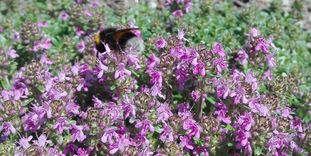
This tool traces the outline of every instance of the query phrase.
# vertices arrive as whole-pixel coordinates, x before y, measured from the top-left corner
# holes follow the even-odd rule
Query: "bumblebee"
[[[144,47],[143,41],[140,37],[136,36],[133,32],[133,30],[139,30],[139,28],[132,28],[120,29],[112,27],[111,28],[107,28],[95,34],[95,46],[97,50],[97,56],[98,58],[98,53],[102,53],[106,51],[105,45],[104,44],[108,45],[110,49],[114,51],[119,52],[123,51],[130,47],[131,47],[138,52],[139,52],[143,51]]]

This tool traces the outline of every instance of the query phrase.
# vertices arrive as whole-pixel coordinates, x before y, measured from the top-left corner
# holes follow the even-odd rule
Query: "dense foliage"
[[[306,43],[311,41],[310,30],[304,29],[299,23],[303,17],[299,14],[304,6],[304,1],[295,1],[289,13],[281,9],[280,1],[275,1],[267,8],[260,10],[254,6],[239,8],[231,2],[222,2],[187,0],[169,0],[155,8],[151,4],[141,3],[120,9],[100,1],[38,1],[0,2],[0,94],[0,155],[143,155],[295,155],[308,155],[311,151],[311,93],[311,54]],[[130,47],[121,53],[108,49],[97,57],[93,37],[96,31],[110,26],[129,27],[140,27],[135,33],[145,41],[145,50],[141,54]]]

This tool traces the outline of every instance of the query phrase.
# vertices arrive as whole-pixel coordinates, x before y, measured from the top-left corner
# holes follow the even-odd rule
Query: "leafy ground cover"
[[[0,155],[149,155],[308,155],[311,151],[311,119],[310,114],[311,94],[311,55],[310,48],[311,36],[308,24],[309,6],[307,1],[294,1],[284,8],[284,1],[272,1],[263,6],[252,2],[243,1],[181,0],[137,2],[133,1],[83,1],[38,1],[0,1],[0,8],[0,127]],[[139,27],[140,31],[134,32],[145,41],[145,50],[140,54],[130,48],[121,53],[112,50],[102,54],[97,59],[93,36],[97,31],[111,26],[124,27]]]

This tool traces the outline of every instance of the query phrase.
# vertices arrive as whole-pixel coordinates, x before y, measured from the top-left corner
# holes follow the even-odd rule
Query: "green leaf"
[[[7,76],[6,76],[2,79],[1,80],[1,85],[4,89],[9,90],[11,88],[9,80]]]

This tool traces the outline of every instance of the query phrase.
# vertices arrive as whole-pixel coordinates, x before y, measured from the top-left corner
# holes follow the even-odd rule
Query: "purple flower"
[[[178,29],[178,31],[177,38],[182,41],[187,39],[184,37],[185,35],[184,31],[180,29]]]
[[[260,97],[258,96],[256,97],[255,97],[249,100],[248,105],[252,112],[254,113],[258,113],[263,116],[267,116],[269,113],[269,109],[264,105],[260,104]]]
[[[191,119],[187,118],[189,119],[184,120],[183,123],[183,129],[187,131],[187,135],[190,137],[196,137],[194,138],[198,139],[200,138],[201,126],[200,128],[199,124],[196,123],[195,120]]]
[[[155,44],[156,46],[156,48],[161,49],[165,47],[166,46],[166,42],[164,38],[160,37],[162,38],[159,38],[157,39]]]
[[[163,122],[168,120],[172,115],[173,117],[173,113],[172,113],[170,108],[168,104],[166,103],[162,103],[157,109],[157,118],[158,116],[157,120],[158,122],[161,121]]]
[[[59,15],[59,18],[64,21],[68,20],[69,16],[65,11],[61,11]]]
[[[137,122],[135,126],[136,128],[140,128],[140,134],[144,135],[146,134],[148,130],[153,133],[154,132],[154,128],[152,124],[152,122],[147,119],[143,119],[145,120],[139,121]]]
[[[225,57],[225,55],[226,57],[225,52],[221,44],[222,43],[217,42],[215,43],[214,44],[214,48],[213,46],[212,53],[215,55],[217,55],[221,57]]]
[[[240,149],[243,148],[251,148],[250,145],[249,139],[251,138],[251,133],[247,131],[241,130],[239,130],[235,132],[235,141],[237,142],[236,147]]]
[[[273,54],[269,54],[267,55],[266,56],[266,60],[269,68],[272,68],[276,66],[276,62],[274,57]]]
[[[124,100],[122,100],[122,107],[124,114],[124,118],[128,118],[130,115],[134,117],[136,116],[136,106],[134,105],[134,101],[130,99],[126,94]]]
[[[97,66],[99,70],[98,75],[97,73],[97,78],[100,78],[98,79],[102,78],[103,74],[107,71],[108,71],[108,67],[105,65],[100,61],[98,61],[98,65]]]
[[[77,153],[77,154],[73,156],[89,156],[89,151],[88,153],[87,149],[82,148],[78,148]]]
[[[72,125],[71,126],[71,131],[70,129],[71,137],[71,141],[73,142],[77,140],[78,142],[82,142],[85,138],[86,140],[86,135],[84,135],[83,130],[83,126],[78,126],[74,124]]]
[[[20,35],[19,32],[14,31],[13,37],[13,41],[15,41],[15,42],[19,40],[20,39]],[[1,26],[0,28],[1,29]],[[0,30],[0,31],[1,31],[2,30]]]
[[[248,35],[252,37],[258,37],[260,35],[260,31],[254,27],[252,28],[251,29]]]
[[[9,49],[7,52],[7,54],[9,57],[14,59],[15,58],[19,57],[19,56],[14,49]]]
[[[255,48],[256,51],[261,51],[265,54],[268,54],[269,52],[269,48],[270,44],[263,38],[260,38],[257,40],[257,44]]]
[[[52,127],[60,134],[62,134],[64,130],[68,130],[69,128],[69,123],[67,118],[65,117],[59,117],[56,121],[55,125]]]
[[[113,102],[110,102],[105,106],[104,111],[105,109],[105,113],[110,119],[111,120],[118,120],[120,117],[120,113],[121,115],[120,111],[121,109],[119,105],[115,105],[117,104]]]
[[[266,80],[267,79],[268,80],[272,80],[272,71],[270,69],[266,71],[263,73],[263,79]]]
[[[248,57],[247,53],[243,50],[240,50],[237,54],[237,58],[236,56],[235,60],[238,61],[243,65],[247,64]]]
[[[68,102],[66,106],[65,107],[66,112],[70,114],[77,115],[79,114],[79,108],[81,107],[73,102]]]
[[[11,122],[3,122],[1,126],[0,127],[0,134],[1,132],[6,136],[10,136],[8,135],[12,134],[16,133],[16,130],[13,126]]]
[[[51,65],[53,62],[48,58],[46,53],[42,54],[42,55],[40,59],[40,63],[42,64]]]
[[[29,141],[31,141],[33,137],[34,136],[29,136],[28,138],[22,137],[18,142],[19,145],[24,149],[26,149],[30,147],[31,145],[30,146]]]
[[[34,44],[33,51],[36,51],[34,52],[41,50],[46,50],[51,48],[52,44],[52,42],[50,38],[44,38],[42,39],[37,41],[36,40]]]
[[[182,17],[183,15],[183,11],[179,9],[180,10],[175,10],[172,14],[173,16],[178,17]]]
[[[154,68],[156,65],[160,63],[159,57],[158,59],[153,53],[147,58],[147,65],[148,69]]]
[[[119,138],[119,134],[117,132],[116,134],[117,128],[118,127],[109,127],[111,128],[106,128],[104,131],[104,133],[102,137],[101,136],[101,140],[103,143],[107,143],[111,144],[115,141],[114,140]]]
[[[115,72],[114,77],[115,79],[124,80],[124,79],[126,76],[130,76],[131,74],[131,72],[125,68],[125,67],[124,63],[120,63],[119,65],[118,63],[117,70]]]
[[[244,88],[242,86],[238,85],[235,89],[235,90],[230,93],[230,97],[234,97],[234,104],[238,104],[241,103],[241,102],[246,104],[247,102],[246,96],[246,92]]]
[[[196,75],[202,75],[200,76],[204,77],[206,73],[205,70],[205,64],[203,63],[197,63],[194,68],[193,70],[193,74]]]
[[[187,2],[186,2],[185,6],[183,7],[185,7],[185,11],[186,13],[190,11],[192,9],[192,5],[193,5],[191,1]]]
[[[242,115],[240,115],[237,121],[236,126],[241,129],[248,131],[252,128],[251,127],[254,123],[254,121],[252,117],[251,113],[245,113]]]
[[[220,73],[224,70],[227,69],[228,65],[225,59],[223,58],[217,58],[213,60],[213,65],[216,69],[217,74],[218,73]]]
[[[43,122],[42,118],[37,114],[33,112],[30,112],[28,113],[22,117],[22,121],[24,126],[24,130],[26,131],[30,131],[34,132],[39,129],[41,125]]]
[[[195,90],[194,89],[191,93],[192,100],[195,102],[198,102],[200,97],[201,97],[201,93],[199,91]]]
[[[292,119],[293,118],[290,114],[292,113],[291,109],[287,107],[286,107],[282,110],[281,115],[282,117]]]
[[[164,142],[170,142],[174,141],[173,133],[173,129],[167,124],[165,123],[163,126],[163,130],[160,136],[160,140]]]
[[[230,92],[229,87],[221,80],[216,79],[213,83],[213,85],[214,85],[216,89],[216,93],[218,97],[225,99],[226,99]]]
[[[193,144],[191,140],[188,136],[181,136],[179,137],[181,142],[180,143],[180,144],[182,148],[186,147],[188,149],[193,150],[194,149]]]
[[[248,72],[245,77],[245,82],[249,83],[249,85],[250,83],[252,87],[252,91],[253,91],[257,90],[258,86],[257,79],[254,77],[252,72]]]
[[[84,41],[79,42],[76,46],[77,50],[81,53],[83,53],[85,49],[85,45]]]
[[[48,140],[46,135],[45,134],[41,134],[38,138],[38,140],[34,140],[33,143],[38,146],[41,147],[46,148],[46,144],[48,143],[49,144],[53,143],[49,140]]]
[[[227,124],[230,124],[231,122],[230,117],[229,117],[226,115],[228,111],[228,109],[225,104],[224,104],[221,102],[217,103],[216,106],[217,110],[213,113],[217,116],[217,120],[220,122],[223,122]]]
[[[37,24],[38,27],[48,27],[48,22],[44,21],[39,21]]]
[[[292,120],[291,123],[291,128],[297,130],[299,132],[303,132],[302,123],[300,119],[298,118],[296,118]]]
[[[123,135],[117,140],[116,141],[116,142],[112,144],[110,144],[109,148],[109,152],[110,154],[114,154],[118,151],[119,151],[123,152],[127,146],[128,147],[131,143],[131,141],[125,136],[127,135]]]

